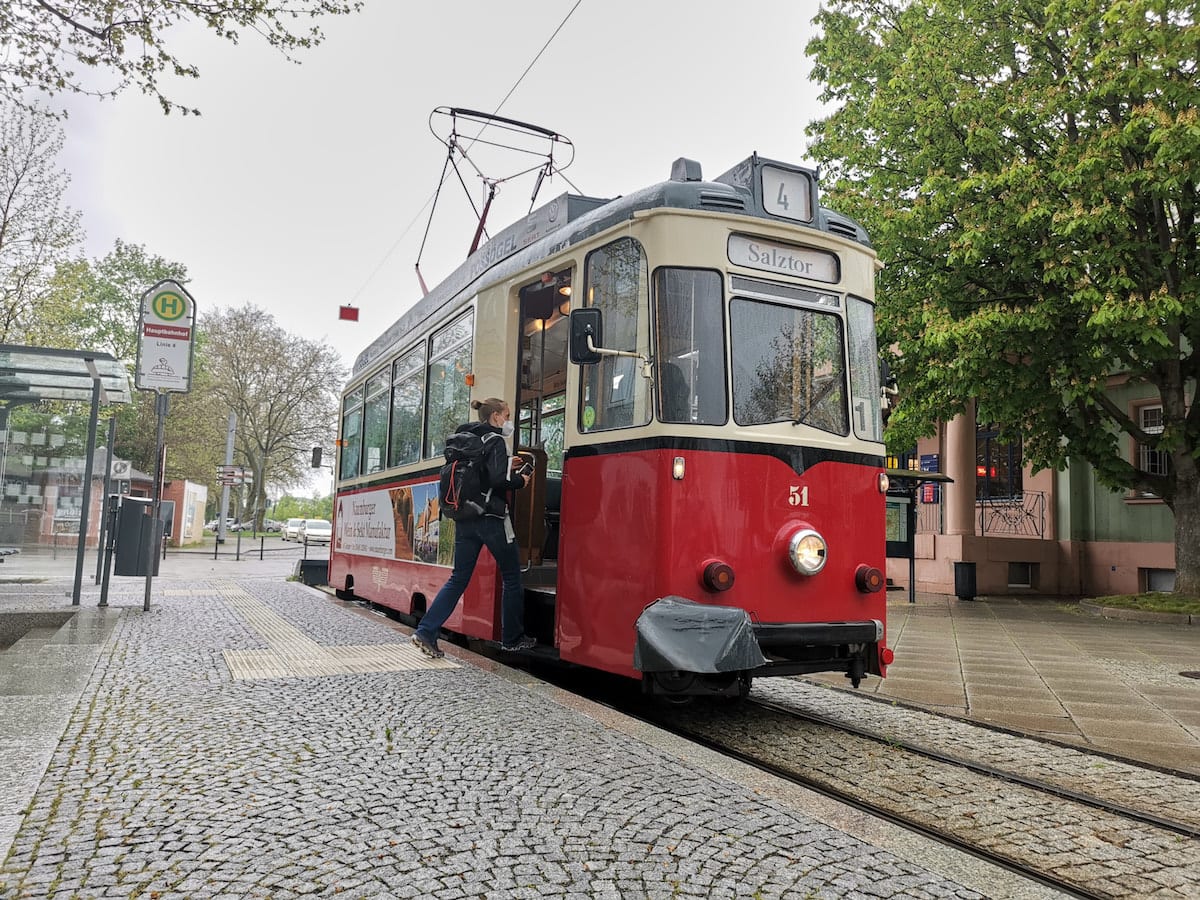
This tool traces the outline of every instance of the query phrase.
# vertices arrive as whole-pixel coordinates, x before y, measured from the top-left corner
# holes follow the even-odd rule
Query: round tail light
[[[856,586],[861,593],[874,593],[879,591],[884,587],[885,579],[880,569],[863,564],[858,566],[855,575]]]
[[[733,586],[735,576],[732,567],[722,561],[712,561],[705,564],[702,574],[702,582],[707,589],[716,592],[721,592],[727,590]]]

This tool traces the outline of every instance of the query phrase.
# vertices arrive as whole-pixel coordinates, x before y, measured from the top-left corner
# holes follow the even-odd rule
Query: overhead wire
[[[445,165],[438,186],[406,226],[367,278],[349,301],[347,305],[353,305],[388,261],[404,239],[430,206],[437,198],[448,174]],[[577,0],[562,20],[493,111],[492,115],[498,114],[541,57],[546,51],[584,0]],[[467,144],[468,151],[481,136],[486,125]],[[577,187],[560,172],[556,172],[577,192],[581,193]]]

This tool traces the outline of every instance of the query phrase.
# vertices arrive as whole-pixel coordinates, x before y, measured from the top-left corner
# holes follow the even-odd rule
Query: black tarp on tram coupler
[[[676,671],[702,673],[722,673],[755,669],[767,662],[758,645],[748,614],[742,609],[701,604],[678,596],[669,596],[657,600],[645,609],[637,621],[634,666],[643,673]]]

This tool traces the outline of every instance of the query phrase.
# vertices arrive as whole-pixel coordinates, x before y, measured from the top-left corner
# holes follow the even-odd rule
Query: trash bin
[[[954,566],[954,576],[955,594],[959,600],[974,600],[976,595],[976,562],[955,561]]]
[[[152,501],[137,498],[125,497],[118,511],[114,549],[114,574],[120,576],[144,576],[148,574],[158,575],[159,561],[158,549],[161,545],[163,529],[162,522],[151,517]]]
[[[308,586],[326,585],[328,581],[328,571],[329,563],[326,559],[298,560],[295,573],[302,583]]]

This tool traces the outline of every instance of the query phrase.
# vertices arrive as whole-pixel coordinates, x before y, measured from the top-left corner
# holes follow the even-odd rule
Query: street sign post
[[[177,281],[165,279],[155,284],[143,294],[139,319],[135,385],[137,389],[155,392],[157,424],[156,444],[157,452],[151,514],[157,536],[162,504],[162,491],[165,462],[164,432],[170,392],[185,393],[190,392],[195,328],[196,309],[193,298]],[[147,570],[143,609],[149,612],[153,569],[153,565]]]

